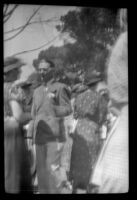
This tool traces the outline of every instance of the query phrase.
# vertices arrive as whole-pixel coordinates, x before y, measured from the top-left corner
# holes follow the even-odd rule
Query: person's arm
[[[27,124],[31,119],[32,119],[31,114],[30,112],[24,112],[22,115],[22,117],[20,123],[23,125]]]
[[[23,114],[23,111],[20,105],[17,101],[13,100],[11,100],[10,103],[11,108],[13,116],[16,120],[20,122]]]
[[[69,96],[69,92],[66,87],[61,87],[60,89],[59,87],[58,94],[59,105],[55,105],[55,111],[57,116],[60,117],[64,117],[70,114],[71,114],[72,110]]]
[[[30,113],[27,113],[23,111],[23,109],[22,104],[25,97],[25,95],[22,89],[17,87],[16,85],[12,85],[10,90],[9,91],[9,96],[10,102],[9,102],[10,104],[13,116],[19,123],[23,125],[27,123],[28,123],[29,120],[30,122],[31,117]]]
[[[10,90],[10,99],[13,100],[20,102],[22,102],[25,97],[25,95],[22,89],[16,86],[17,85],[12,85],[11,89]]]
[[[13,100],[9,102],[11,103],[10,104],[13,116],[19,123],[23,125],[27,123],[31,120],[31,116],[30,113],[24,113],[22,107],[21,106],[17,101]]]

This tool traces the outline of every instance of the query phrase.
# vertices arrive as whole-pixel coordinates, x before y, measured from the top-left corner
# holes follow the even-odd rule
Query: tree
[[[45,23],[47,24],[54,21],[59,21],[59,18],[57,17],[53,17],[48,19],[32,20],[34,17],[38,12],[41,8],[43,6],[38,6],[38,8],[36,8],[30,15],[28,19],[27,18],[25,23],[13,29],[9,30],[4,30],[4,42],[6,42],[11,40],[15,38],[19,35],[29,26],[34,24],[38,24]],[[4,26],[8,23],[6,22],[10,22],[11,16],[14,14],[16,14],[16,10],[22,5],[14,4],[4,4],[3,11],[3,22]],[[53,38],[53,39],[49,41],[44,44],[43,44],[36,48],[30,49],[29,50],[27,49],[24,51],[18,52],[12,55],[12,56],[16,56],[18,55],[27,53],[38,50],[44,47],[45,47],[54,41],[60,34],[59,34]]]
[[[75,43],[67,43],[60,47],[56,47],[52,46],[46,50],[39,53],[38,58],[33,61],[33,65],[37,68],[38,63],[40,59],[44,58],[51,59],[55,63],[56,67],[56,72],[60,78],[65,75],[69,79],[75,80],[77,76],[79,71],[87,71],[90,67],[93,71],[95,69],[101,72],[102,74],[105,73],[105,65],[109,50],[108,46],[114,45],[113,44],[119,34],[120,28],[119,30],[119,25],[117,22],[117,9],[97,8],[81,8],[81,9],[68,12],[69,13],[65,15],[60,18],[62,24],[56,27],[58,31],[62,34],[69,34],[75,41]]]
[[[53,61],[53,62],[56,66],[56,68],[62,69],[63,67],[63,63],[64,59],[67,54],[67,50],[68,51],[66,47],[65,46],[61,47],[56,47],[52,46],[50,47],[46,50],[45,51],[43,50],[38,54],[38,58],[34,60],[33,61],[33,66],[35,67],[36,71],[38,66],[39,60],[44,59],[48,59]]]
[[[14,12],[18,6],[17,4],[15,5],[13,5],[13,7],[9,9],[9,5],[7,4],[4,5],[3,16],[3,22],[6,23],[11,17]]]
[[[56,47],[52,46],[45,50],[43,50],[38,54],[38,58],[33,60],[33,65],[37,72],[38,65],[40,60],[45,59],[51,60],[55,65],[55,75],[56,79],[67,84],[71,84],[71,82],[73,82],[78,81],[76,77],[77,77],[77,73],[75,70],[75,65],[73,61],[72,61],[73,59],[77,54],[73,52],[73,58],[72,56],[70,57],[68,56],[70,51],[74,48],[73,44],[67,44],[60,47]]]
[[[108,54],[108,45],[113,45],[114,42],[119,34],[119,24],[118,24],[116,19],[117,17],[117,13],[118,9],[98,8],[88,8],[84,7],[79,10],[70,11],[69,13],[61,17],[60,19],[62,23],[61,25],[57,26],[57,30],[61,32],[62,33],[69,33],[71,37],[75,39],[77,41],[76,42],[71,49],[68,54],[68,58],[72,60],[73,64],[77,62],[77,66],[82,65],[85,69],[90,67],[95,68],[97,68],[103,72],[104,71],[106,58]]]
[[[22,32],[23,32],[26,27],[32,23],[30,22],[31,20],[36,14],[41,7],[40,5],[32,14],[26,22],[25,24],[19,27],[12,30],[6,32],[6,33],[10,33],[18,30],[18,32],[17,32],[13,35],[12,36],[5,39],[3,40],[6,41],[13,39],[17,36]],[[19,5],[16,4],[15,6],[14,4],[12,8],[8,8],[11,7],[10,5],[6,4],[4,10],[4,23],[6,23],[11,17]]]
[[[109,43],[113,42],[115,34],[119,29],[119,27],[116,21],[116,19],[117,9],[97,8],[85,8],[85,7],[78,11],[71,11],[67,14],[66,15],[61,17],[60,19],[62,23],[62,24],[57,26],[57,29],[62,32],[66,32],[70,34],[71,37],[76,39],[76,41],[78,41],[84,45],[91,47],[93,42],[100,44],[105,45],[105,43]]]

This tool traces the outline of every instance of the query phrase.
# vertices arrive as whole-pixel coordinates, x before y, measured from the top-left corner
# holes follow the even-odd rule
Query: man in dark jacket
[[[38,67],[38,71],[41,77],[42,84],[34,91],[33,101],[31,114],[34,121],[33,132],[33,138],[36,145],[36,161],[38,181],[39,193],[60,193],[60,189],[59,187],[61,183],[60,176],[60,163],[61,155],[65,133],[64,123],[63,122],[63,118],[71,113],[71,105],[69,99],[69,93],[68,88],[64,84],[54,81],[54,64],[50,61],[45,60],[41,60]]]

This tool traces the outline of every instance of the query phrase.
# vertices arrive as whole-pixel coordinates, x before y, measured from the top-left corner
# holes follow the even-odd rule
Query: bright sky
[[[49,23],[39,23],[28,26],[23,32],[13,39],[8,41],[4,42],[4,57],[10,56],[19,52],[32,49],[37,48],[45,44],[50,41],[59,34],[56,29],[55,26],[61,22],[59,21],[53,21]],[[4,32],[5,32],[25,24],[26,21],[39,6],[37,5],[19,5],[11,17],[6,23],[4,26]],[[49,6],[43,5],[38,12],[32,19],[31,21],[46,20],[51,18],[56,17],[59,19],[62,15],[66,14],[68,11],[76,9],[76,7],[68,6]],[[37,58],[39,51],[47,49],[50,45],[59,46],[63,45],[63,40],[61,37],[57,37],[54,41],[50,43],[46,46],[36,51],[19,55],[18,57],[22,58],[26,63],[27,63],[25,67],[22,68],[22,71],[21,80],[25,80],[33,71],[34,69],[32,65],[32,63],[33,59]],[[4,39],[10,37],[14,34],[13,33],[8,34],[4,34]]]

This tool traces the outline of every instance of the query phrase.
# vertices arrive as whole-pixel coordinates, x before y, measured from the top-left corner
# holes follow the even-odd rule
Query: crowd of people
[[[121,34],[113,48],[112,52],[109,59],[107,71],[107,82],[103,79],[101,74],[95,70],[90,71],[86,71],[79,84],[74,85],[72,88],[61,82],[56,80],[55,73],[55,67],[52,61],[45,59],[39,60],[38,70],[41,80],[41,84],[34,84],[28,80],[20,84],[15,83],[19,76],[21,67],[25,64],[20,59],[13,57],[6,58],[4,62],[4,142],[5,192],[12,193],[58,194],[69,193],[119,193],[128,192],[128,118],[128,77],[127,54],[127,31]]]

